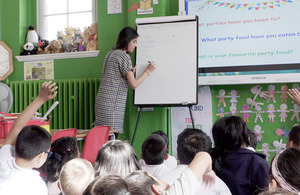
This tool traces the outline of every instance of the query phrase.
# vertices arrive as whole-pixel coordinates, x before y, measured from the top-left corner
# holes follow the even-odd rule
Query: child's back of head
[[[59,177],[59,181],[61,189],[63,195],[81,195],[89,184],[94,180],[94,170],[92,164],[88,161],[84,159],[78,158],[69,161],[63,166]]]
[[[272,181],[270,187],[276,189],[276,187],[278,188],[282,188],[289,191],[293,193],[300,193],[300,151],[294,148],[290,148],[275,156],[273,160],[272,160],[270,172],[271,174],[271,179],[270,181],[274,180],[277,182],[275,182],[277,186],[274,186]]]
[[[86,189],[83,194],[84,195],[127,195],[131,194],[129,192],[128,186],[125,180],[119,176],[117,175],[105,175],[107,176],[99,177],[95,178],[95,179]]]
[[[167,145],[163,137],[157,134],[152,134],[143,142],[142,149],[142,156],[146,164],[151,165],[158,165],[163,163],[167,153]]]
[[[247,126],[244,120],[241,118],[237,116],[227,116],[229,117],[224,117],[216,121],[214,125],[213,124],[212,132],[215,145],[214,152],[220,153],[217,155],[219,155],[227,151],[235,151],[239,149],[243,146],[247,147],[248,146],[250,145],[249,137],[249,133],[250,131]]]
[[[116,140],[110,140],[99,149],[94,165],[94,168],[96,172],[95,176],[104,176],[110,174],[118,175],[124,178],[133,171],[142,169],[140,168],[136,154],[134,150],[130,144],[124,141]]]
[[[300,150],[300,125],[295,125],[297,126],[294,126],[291,130],[289,134],[288,142],[287,143],[287,147],[290,148],[295,148],[299,150]]]
[[[153,185],[156,185],[157,183],[154,179],[147,174],[147,172],[139,170],[140,171],[135,171],[133,172],[125,178],[126,181],[128,185],[130,191],[130,195],[142,195],[140,194],[147,195],[152,195],[152,189]]]
[[[43,171],[47,174],[47,181],[50,182],[54,182],[58,180],[59,176],[62,166],[70,160],[78,157],[79,153],[76,139],[72,137],[63,137],[54,141],[51,145],[51,150],[53,154],[47,160],[43,167]]]
[[[178,135],[177,144],[177,148],[178,156],[180,163],[181,164],[185,164],[187,165],[191,163],[197,153],[203,151],[201,152],[206,152],[211,153],[212,148],[212,144],[211,140],[202,130],[196,129],[186,129]]]
[[[50,148],[51,142],[51,135],[43,128],[39,126],[35,125],[32,125],[24,127],[18,135],[16,141],[16,147],[15,149],[17,157],[20,158],[30,161],[31,160],[35,157],[43,152],[47,152]],[[36,167],[34,168],[38,168],[40,167]]]
[[[167,147],[169,147],[169,139],[166,133],[161,130],[159,130],[152,133],[153,134],[157,134],[161,136],[162,136],[166,143]]]

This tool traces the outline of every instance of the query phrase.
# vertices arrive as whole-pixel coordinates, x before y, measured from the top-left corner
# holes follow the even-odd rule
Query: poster
[[[24,62],[24,80],[53,80],[54,78],[54,61],[52,60],[50,61],[44,61],[28,62]]]
[[[191,107],[193,120],[194,120],[194,124],[196,129],[199,129],[203,130],[212,140],[212,100],[211,91],[209,86],[202,86],[204,87],[199,87],[198,94],[198,104]],[[192,121],[188,107],[172,107],[171,109],[172,139],[173,156],[177,157],[177,137],[184,129],[188,128],[192,128]]]

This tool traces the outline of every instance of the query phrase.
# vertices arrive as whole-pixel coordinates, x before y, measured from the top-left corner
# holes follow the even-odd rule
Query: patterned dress
[[[95,104],[95,111],[96,119],[94,123],[94,126],[110,125],[111,130],[116,130],[121,133],[123,132],[123,124],[124,120],[125,110],[128,88],[128,82],[126,77],[126,73],[133,70],[132,63],[129,55],[121,50],[111,50],[106,56],[104,62],[102,74],[99,88]]]

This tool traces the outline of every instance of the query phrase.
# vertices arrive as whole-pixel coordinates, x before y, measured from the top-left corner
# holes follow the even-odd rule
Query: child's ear
[[[276,190],[278,188],[278,184],[275,179],[271,179],[271,180],[269,184],[269,189],[271,192]]]
[[[288,148],[293,148],[294,147],[294,143],[292,141],[288,140],[286,146]]]
[[[142,153],[141,155],[141,159],[145,160],[144,159]]]
[[[164,159],[165,160],[167,160],[169,158],[169,154],[167,152]]]
[[[61,191],[61,188],[59,180],[57,184],[57,185],[60,191]]]

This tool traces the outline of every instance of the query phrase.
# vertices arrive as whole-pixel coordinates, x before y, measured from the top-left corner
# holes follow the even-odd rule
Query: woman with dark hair
[[[51,145],[51,150],[52,154],[47,160],[42,169],[47,176],[48,195],[58,195],[61,193],[59,188],[58,187],[58,181],[60,173],[61,170],[64,164],[71,160],[80,156],[76,138],[70,137],[63,137],[54,141]]]
[[[117,40],[116,47],[111,50],[106,56],[104,61],[100,84],[96,100],[95,107],[95,112],[96,118],[93,126],[97,126],[108,125],[112,130],[116,130],[119,132],[123,132],[123,125],[125,110],[128,88],[128,84],[132,89],[136,89],[154,70],[156,66],[155,62],[151,62],[141,76],[137,78],[134,77],[135,68],[133,68],[131,59],[130,55],[134,50],[137,46],[138,33],[133,28],[129,27],[125,27],[120,32]]]
[[[244,120],[237,116],[230,116],[219,119],[214,125],[212,131],[215,147],[212,154],[213,164],[213,169],[216,173],[227,185],[233,195],[241,195],[239,194],[247,195],[256,194],[268,186],[268,173],[269,167],[264,154],[254,152],[246,148],[250,145],[250,132]]]
[[[300,194],[300,151],[296,149],[292,148],[290,148],[275,156],[272,161],[270,171],[269,190],[274,191],[281,188],[291,193]]]

